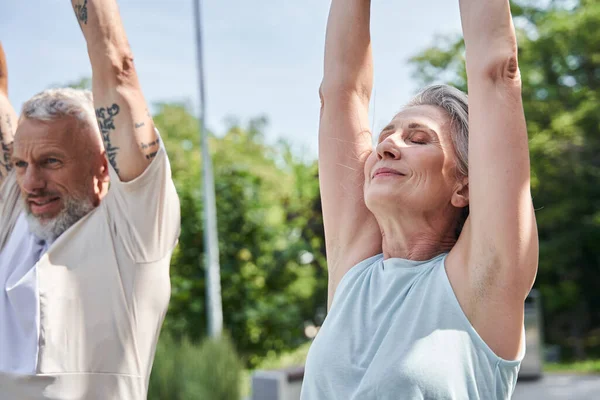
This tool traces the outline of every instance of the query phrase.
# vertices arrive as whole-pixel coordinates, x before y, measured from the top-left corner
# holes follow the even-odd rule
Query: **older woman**
[[[445,85],[426,88],[391,120],[381,133],[374,150],[368,116],[373,73],[369,27],[370,0],[333,0],[327,30],[324,77],[321,88],[320,174],[329,274],[329,313],[308,354],[302,399],[510,399],[525,350],[523,324],[525,299],[532,286],[537,271],[538,245],[536,224],[530,191],[530,166],[515,34],[508,0],[459,0],[465,41],[470,109],[468,113],[466,94]]]

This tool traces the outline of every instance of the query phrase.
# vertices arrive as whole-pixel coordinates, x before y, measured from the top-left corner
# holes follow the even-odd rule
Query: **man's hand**
[[[159,149],[160,143],[140,87],[133,60],[133,56],[120,17],[116,0],[72,0],[73,9],[86,40],[93,73],[92,87],[97,119],[108,159],[121,181],[130,181],[140,176],[152,161]]]
[[[6,57],[1,42],[0,45],[0,186],[12,168],[11,158],[12,152],[12,145],[17,124],[17,117],[13,108],[8,99],[8,78]]]

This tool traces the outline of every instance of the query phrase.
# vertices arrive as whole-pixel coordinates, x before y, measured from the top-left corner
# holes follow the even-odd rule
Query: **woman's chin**
[[[379,210],[388,210],[396,208],[403,202],[403,197],[396,192],[391,190],[380,190],[379,188],[376,190],[371,190],[374,188],[370,188],[370,190],[365,193],[365,203],[367,207],[371,212],[375,214]]]

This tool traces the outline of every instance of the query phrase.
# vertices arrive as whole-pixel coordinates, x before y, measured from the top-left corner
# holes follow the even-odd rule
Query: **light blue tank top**
[[[384,260],[382,254],[363,261],[348,271],[339,284],[330,311],[308,352],[301,400],[394,400],[398,399],[421,400],[509,400],[514,390],[521,361],[526,351],[523,346],[517,361],[502,360],[490,349],[473,328],[458,303],[446,273],[444,263],[447,253],[426,261],[417,261],[395,258]]]

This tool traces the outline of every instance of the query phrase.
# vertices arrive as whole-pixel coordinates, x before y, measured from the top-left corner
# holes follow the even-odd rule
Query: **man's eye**
[[[49,164],[51,165],[58,164],[60,161],[58,159],[52,158],[48,158],[47,160],[46,158],[45,164]]]
[[[27,167],[27,163],[24,161],[17,161],[13,164],[18,168],[25,168]]]

